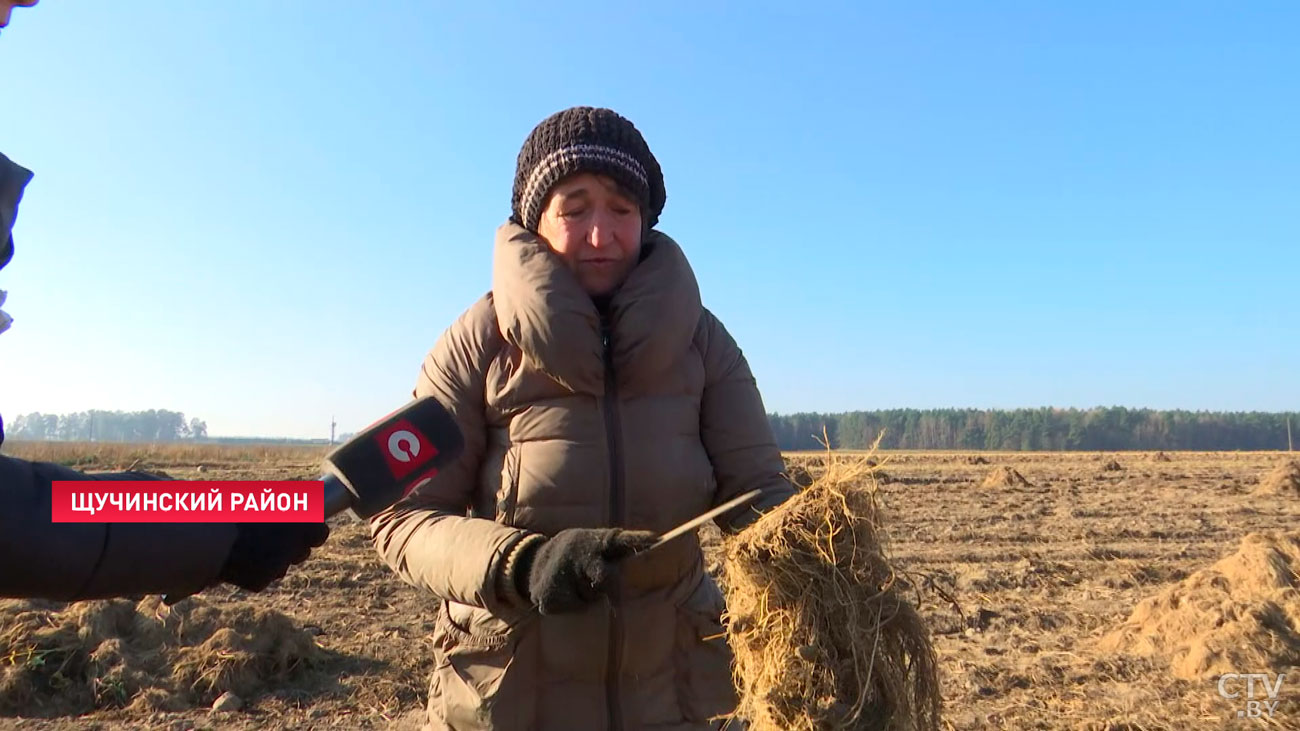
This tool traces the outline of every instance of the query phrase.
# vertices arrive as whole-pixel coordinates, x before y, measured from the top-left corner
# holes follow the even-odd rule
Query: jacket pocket
[[[535,727],[537,672],[533,623],[527,619],[511,626],[482,609],[449,602],[444,605],[435,629],[436,665],[431,679],[428,711],[433,727],[464,731],[526,731]]]
[[[738,701],[732,679],[733,654],[727,642],[721,616],[725,609],[725,600],[718,586],[710,576],[704,575],[698,586],[678,609],[675,661],[679,701],[686,720],[693,722],[703,722],[733,712]]]

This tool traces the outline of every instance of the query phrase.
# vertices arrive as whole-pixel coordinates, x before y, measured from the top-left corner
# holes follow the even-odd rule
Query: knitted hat
[[[586,107],[573,107],[550,116],[535,127],[520,150],[512,197],[512,221],[536,233],[547,197],[553,187],[566,177],[579,171],[607,175],[633,195],[642,209],[643,225],[648,229],[656,224],[664,206],[666,197],[661,169],[642,136],[631,122],[609,109]]]

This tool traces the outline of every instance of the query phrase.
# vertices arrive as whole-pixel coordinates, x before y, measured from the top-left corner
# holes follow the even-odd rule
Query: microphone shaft
[[[324,485],[324,515],[327,519],[352,507],[354,501],[352,493],[347,489],[339,478],[333,474],[327,474],[322,477]]]

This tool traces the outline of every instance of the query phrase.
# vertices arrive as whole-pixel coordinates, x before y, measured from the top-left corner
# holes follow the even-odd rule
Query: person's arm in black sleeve
[[[215,582],[235,541],[237,530],[234,524],[80,523],[52,523],[52,481],[93,479],[72,469],[52,464],[36,463],[0,456],[0,567],[0,595],[67,601],[139,594],[166,593],[187,594],[197,592]],[[118,479],[134,479],[140,475],[113,475]]]
[[[137,523],[52,523],[52,484],[53,480],[157,479],[141,473],[86,475],[60,465],[33,463],[0,455],[0,596],[70,601],[150,594],[183,597],[224,581],[257,592],[284,575],[290,565],[306,560],[311,549],[322,544],[329,534],[325,524]]]

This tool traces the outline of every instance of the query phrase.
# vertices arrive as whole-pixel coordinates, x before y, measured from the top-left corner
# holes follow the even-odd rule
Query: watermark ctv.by
[[[1286,675],[1267,673],[1227,673],[1220,676],[1217,682],[1217,688],[1219,696],[1234,703],[1236,707],[1235,717],[1257,719],[1274,717],[1280,703],[1279,694]]]

